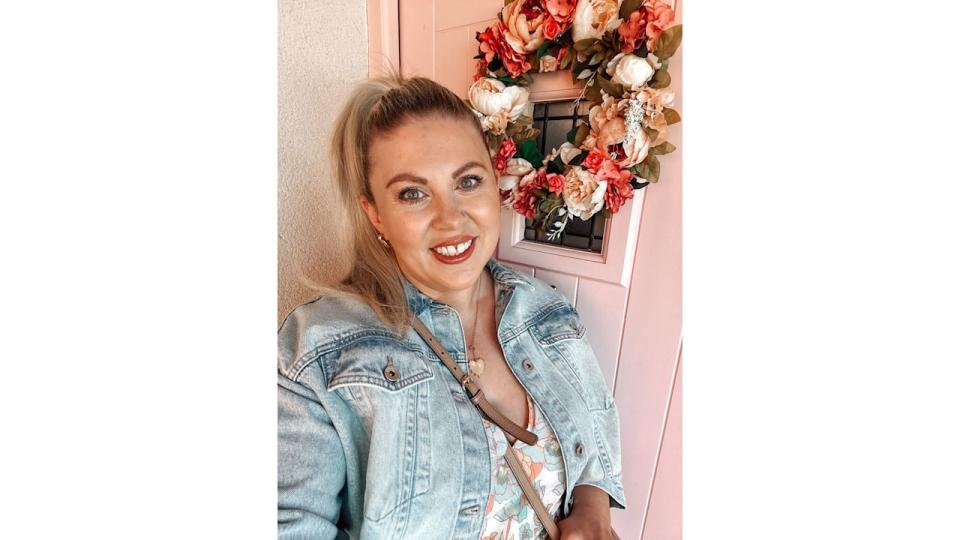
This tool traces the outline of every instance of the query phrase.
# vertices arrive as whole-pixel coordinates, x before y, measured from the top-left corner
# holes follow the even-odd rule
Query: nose
[[[459,226],[461,221],[465,219],[465,208],[462,202],[455,197],[448,196],[446,197],[439,197],[435,198],[436,211],[435,214],[435,225],[439,228],[455,228]]]

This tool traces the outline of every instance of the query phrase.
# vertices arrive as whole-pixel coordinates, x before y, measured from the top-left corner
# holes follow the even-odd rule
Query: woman
[[[538,280],[509,269],[492,259],[499,235],[500,198],[494,169],[476,116],[454,93],[427,79],[390,77],[366,81],[357,87],[337,119],[331,149],[337,182],[355,234],[353,268],[341,286],[293,310],[279,330],[279,534],[281,538],[505,538],[546,538],[546,532],[504,459],[510,445],[564,539],[611,539],[610,506],[624,508],[617,412],[575,310],[562,296]],[[476,408],[467,389],[411,324],[420,320],[493,408],[521,429],[534,434],[531,444],[513,438]]]

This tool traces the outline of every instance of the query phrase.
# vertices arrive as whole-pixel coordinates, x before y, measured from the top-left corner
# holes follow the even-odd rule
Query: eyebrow
[[[425,178],[407,173],[399,173],[393,177],[387,182],[386,187],[389,188],[393,183],[401,181],[410,181],[421,184],[426,185],[427,181]],[[484,167],[481,163],[474,161],[470,161],[460,167],[452,174],[452,178],[455,178],[464,172],[475,167]]]

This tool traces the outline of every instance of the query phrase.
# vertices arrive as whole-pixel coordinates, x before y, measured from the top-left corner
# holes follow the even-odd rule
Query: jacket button
[[[533,371],[534,367],[531,361],[527,358],[525,358],[522,363],[523,368],[527,371]]]
[[[578,442],[575,446],[575,453],[578,457],[582,457],[584,453],[584,448],[582,444]]]
[[[386,379],[394,382],[398,381],[400,377],[400,373],[398,369],[393,365],[392,357],[388,356],[387,359],[387,366],[384,368],[383,373]]]

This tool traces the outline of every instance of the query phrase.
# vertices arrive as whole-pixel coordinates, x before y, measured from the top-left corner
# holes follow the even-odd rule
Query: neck
[[[477,309],[478,304],[488,288],[484,286],[482,282],[487,279],[487,271],[485,268],[481,273],[476,282],[469,287],[461,290],[436,291],[424,287],[408,277],[407,279],[425,295],[437,301],[445,304],[455,309],[462,319],[466,318],[472,321]]]

